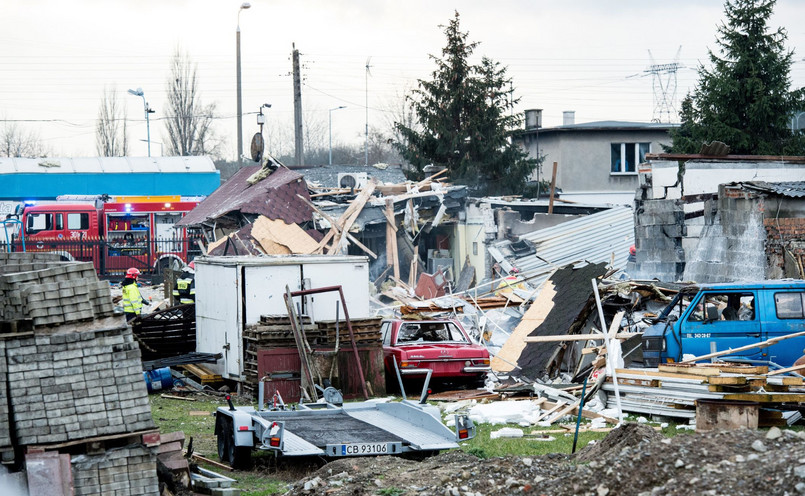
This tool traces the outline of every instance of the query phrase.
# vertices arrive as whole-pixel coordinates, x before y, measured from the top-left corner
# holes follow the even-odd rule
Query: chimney
[[[567,126],[568,125],[574,125],[575,123],[575,111],[563,111],[563,125]]]
[[[542,127],[542,109],[529,109],[525,111],[525,131],[535,130]]]

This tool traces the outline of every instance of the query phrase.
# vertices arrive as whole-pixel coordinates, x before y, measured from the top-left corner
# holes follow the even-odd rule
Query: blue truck
[[[684,286],[659,316],[648,320],[650,326],[644,332],[642,340],[643,361],[646,367],[657,367],[659,363],[678,362],[690,356],[701,356],[714,352],[740,348],[788,335],[805,331],[805,280],[788,280]],[[805,354],[805,335],[779,341],[770,345],[739,350],[721,358],[726,360],[730,358],[774,363],[787,368]]]

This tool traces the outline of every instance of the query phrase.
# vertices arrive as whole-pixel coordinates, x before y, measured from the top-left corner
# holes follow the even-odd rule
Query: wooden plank
[[[766,374],[769,376],[774,376],[787,373],[801,370],[805,369],[805,364],[800,364],[802,365],[796,365],[791,367],[775,370]]]
[[[397,238],[396,231],[397,233],[396,221],[394,216],[393,201],[390,199],[386,199],[386,215],[391,218],[393,226],[394,232],[390,234],[391,248],[390,247],[391,258],[387,259],[387,263],[391,264],[393,268],[393,272],[395,280],[399,280],[400,276],[400,271],[398,253]]]
[[[752,374],[766,374],[769,370],[768,366],[756,366],[733,364],[726,363],[720,364],[713,364],[713,366],[719,369],[723,373]],[[699,364],[702,365],[709,365],[707,364]]]
[[[553,283],[550,278],[541,285],[538,294],[510,336],[497,354],[491,361],[492,369],[497,372],[510,372],[515,369],[515,365],[526,346],[525,338],[542,324],[554,305],[553,300],[556,294]]]
[[[551,403],[546,401],[544,404],[547,407],[549,404],[553,406],[546,411],[542,413],[535,419],[534,423],[536,423],[555,412],[568,404],[563,402]]]
[[[618,384],[646,387],[652,387],[656,388],[660,386],[660,379],[651,379],[649,378],[641,379],[618,377]],[[610,376],[606,380],[611,381]]]
[[[725,376],[721,375],[719,376],[712,376],[707,379],[709,384],[714,385],[747,385],[748,381],[746,376]]]
[[[723,399],[731,400],[752,401],[766,403],[796,403],[805,402],[805,394],[799,393],[734,393],[736,394],[726,393]]]
[[[668,378],[675,379],[673,378],[695,380],[704,383],[707,378],[690,374],[672,373],[659,372],[654,370],[634,369],[616,369],[616,373],[620,376],[622,374],[636,376],[644,376],[654,378]]]
[[[659,364],[657,369],[661,372],[672,373],[680,373],[698,376],[716,376],[720,374],[719,370],[714,368],[701,367],[676,364]]]

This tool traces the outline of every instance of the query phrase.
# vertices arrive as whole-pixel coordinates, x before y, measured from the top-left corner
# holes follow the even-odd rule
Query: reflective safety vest
[[[133,283],[122,285],[122,296],[123,294],[122,302],[124,313],[133,313],[138,316],[141,312],[142,306],[142,297],[140,293],[136,282],[131,282]]]
[[[178,300],[181,304],[190,304],[195,302],[195,297],[194,276],[191,274],[187,274],[176,280],[176,284],[173,291],[174,301]]]

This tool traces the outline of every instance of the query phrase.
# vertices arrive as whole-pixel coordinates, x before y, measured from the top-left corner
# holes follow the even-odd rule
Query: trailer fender
[[[248,413],[237,410],[231,410],[224,408],[219,408],[216,412],[216,416],[215,435],[218,436],[224,434],[224,430],[231,430],[235,441],[235,446],[242,447],[254,447],[254,442],[255,430],[252,424],[252,416]]]
[[[255,430],[252,424],[252,416],[248,413],[237,411],[232,412],[235,446],[242,447],[254,447],[254,432]]]

